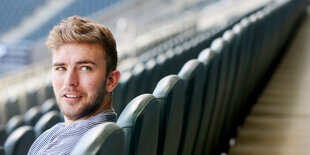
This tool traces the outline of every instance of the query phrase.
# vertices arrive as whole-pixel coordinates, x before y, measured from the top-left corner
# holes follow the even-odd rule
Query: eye
[[[91,67],[87,66],[83,66],[81,69],[84,71],[90,71],[91,69]]]
[[[55,70],[58,71],[65,71],[66,70],[65,67],[56,67]]]

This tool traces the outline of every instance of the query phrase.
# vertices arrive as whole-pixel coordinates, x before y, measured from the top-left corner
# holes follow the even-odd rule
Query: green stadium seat
[[[50,128],[54,125],[62,121],[61,120],[61,119],[58,111],[51,111],[47,113],[42,116],[35,125],[34,128],[36,137],[40,136],[43,132]]]
[[[143,94],[138,96],[131,101],[126,107],[118,118],[117,123],[124,131],[125,135],[125,154],[128,155],[157,155],[157,147],[159,127],[160,108],[160,104],[159,100],[154,97],[153,95],[149,94]]]
[[[1,124],[3,125],[0,125],[0,146],[4,146],[3,145],[7,137],[5,125]]]
[[[34,141],[35,139],[35,133],[32,127],[30,126],[22,126],[10,134],[5,142],[4,146],[5,154],[8,155],[18,155],[27,154],[29,149]]]
[[[184,81],[176,75],[169,75],[160,80],[157,85],[153,93],[154,96],[160,100],[162,100],[161,108],[160,123],[160,127],[158,145],[158,150],[157,154],[168,155],[177,154],[182,132],[183,119],[185,99],[185,88]]]
[[[0,144],[0,155],[5,155],[5,153],[4,149]]]
[[[17,98],[9,98],[4,104],[4,108],[3,112],[5,113],[4,118],[5,122],[6,122],[12,117],[16,115],[20,114],[20,110]]]
[[[184,110],[185,110],[183,119],[182,135],[178,154],[192,154],[196,137],[199,129],[199,125],[201,117],[202,112],[202,108],[203,102],[202,102],[205,77],[204,67],[202,63],[195,59],[193,59],[186,62],[178,74],[179,77],[185,81],[185,103]]]
[[[205,147],[204,148],[204,143],[207,138],[207,134],[209,130],[210,126],[210,122],[212,115],[212,109],[214,105],[214,101],[216,93],[217,73],[218,72],[217,67],[214,67],[215,63],[214,62],[214,53],[210,48],[204,49],[206,50],[201,51],[197,59],[199,62],[203,63],[204,67],[204,71],[206,74],[206,80],[203,93],[203,106],[202,108],[203,110],[201,118],[200,126],[197,138],[195,142],[193,155],[194,154],[202,154]]]
[[[7,135],[9,135],[16,129],[22,126],[26,125],[24,121],[24,119],[22,115],[16,115],[14,116],[7,122],[6,127],[6,131]]]
[[[25,113],[24,118],[24,120],[26,125],[34,126],[36,123],[40,118],[42,116],[39,106],[35,106],[31,108]]]
[[[44,114],[51,111],[55,110],[56,111],[60,111],[59,107],[58,107],[56,99],[53,97],[51,98],[50,98],[44,101],[45,102],[41,105],[41,109],[40,110],[42,114]]]
[[[131,85],[130,83],[132,79],[133,76],[131,71],[128,71],[124,73],[123,72],[120,79],[113,93],[113,96],[112,105],[115,111],[119,116],[121,112],[122,112],[128,102],[126,102],[127,100],[127,95],[131,94],[133,93],[128,91],[128,90]]]
[[[79,155],[83,154],[84,155],[91,154],[112,155],[124,155],[125,153],[124,146],[125,148],[124,139],[124,131],[118,126],[115,123],[111,122],[105,122],[107,123],[100,124],[91,129],[84,134],[76,145],[71,153],[71,155]]]

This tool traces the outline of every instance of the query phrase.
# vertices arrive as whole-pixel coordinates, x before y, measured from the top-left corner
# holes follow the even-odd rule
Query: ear
[[[113,91],[117,84],[120,78],[120,72],[117,70],[112,71],[108,76],[107,79],[107,87],[106,89],[107,93],[111,93]]]

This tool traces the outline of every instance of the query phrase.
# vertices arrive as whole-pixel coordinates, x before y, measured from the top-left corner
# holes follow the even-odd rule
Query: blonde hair
[[[97,44],[101,46],[103,50],[105,58],[106,64],[106,68],[107,74],[116,69],[117,63],[117,56],[116,43],[114,38],[111,32],[108,28],[89,19],[77,16],[72,16],[64,20],[58,25],[54,26],[52,30],[49,33],[48,40],[47,38],[46,45],[47,47],[53,50],[55,50],[64,44],[73,43],[88,43]]]

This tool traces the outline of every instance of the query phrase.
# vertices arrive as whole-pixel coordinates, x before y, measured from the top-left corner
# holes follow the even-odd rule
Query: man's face
[[[54,91],[59,107],[66,118],[72,121],[82,119],[97,110],[102,106],[107,90],[106,68],[106,64],[103,53],[102,49],[99,45],[93,44],[88,44],[84,43],[82,44],[65,44],[59,47],[57,50],[53,51],[53,59],[52,76],[52,80]]]

